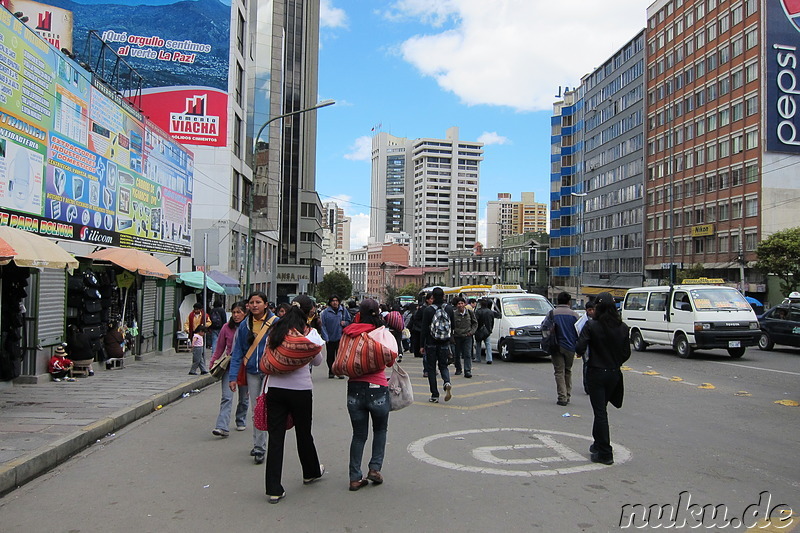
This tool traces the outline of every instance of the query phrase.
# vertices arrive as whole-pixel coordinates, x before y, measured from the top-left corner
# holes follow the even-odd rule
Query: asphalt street
[[[329,380],[322,369],[315,369],[314,437],[327,472],[321,481],[304,487],[291,433],[288,437],[283,480],[288,496],[277,505],[268,505],[264,492],[264,467],[252,464],[250,432],[233,432],[227,439],[211,436],[220,396],[218,383],[168,406],[108,437],[50,472],[0,499],[0,523],[4,532],[64,532],[307,531],[619,531],[626,505],[677,505],[689,496],[692,504],[726,506],[728,519],[783,503],[797,515],[800,508],[800,463],[797,459],[800,388],[800,351],[792,350],[765,352],[750,348],[742,359],[730,359],[723,351],[699,352],[697,359],[681,360],[666,349],[634,353],[625,372],[626,402],[621,410],[609,409],[616,464],[607,467],[589,462],[592,412],[579,384],[581,362],[576,360],[574,398],[567,408],[556,406],[552,366],[548,359],[473,365],[473,378],[454,377],[454,398],[450,403],[428,404],[427,380],[422,378],[420,361],[407,357],[403,366],[413,375],[417,404],[391,415],[383,484],[348,492],[347,460],[351,432],[345,404],[345,380]],[[781,532],[796,529],[798,518]]]

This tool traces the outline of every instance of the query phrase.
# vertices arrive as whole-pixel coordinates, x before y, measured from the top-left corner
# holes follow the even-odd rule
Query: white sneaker
[[[247,429],[245,425],[238,425],[236,428],[237,431],[245,431]]]
[[[76,380],[77,379],[70,377],[68,377],[63,379],[66,381],[69,382],[75,382]]]
[[[59,378],[53,378],[53,381],[56,382],[60,382],[63,381]]]

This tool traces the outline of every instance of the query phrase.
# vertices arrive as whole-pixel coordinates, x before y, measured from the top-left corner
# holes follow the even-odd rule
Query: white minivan
[[[622,307],[622,318],[630,328],[630,338],[635,350],[643,351],[651,344],[672,346],[681,358],[690,358],[695,349],[726,349],[731,357],[738,358],[744,354],[746,347],[757,345],[760,334],[759,324],[756,315],[742,294],[734,288],[710,285],[676,285],[635,288],[627,292]]]
[[[490,337],[490,345],[503,361],[512,361],[516,355],[531,354],[545,356],[549,355],[541,350],[541,323],[549,312],[553,309],[553,305],[543,296],[529,293],[520,290],[519,292],[500,292],[490,293],[483,298],[491,300],[491,308],[495,317],[493,330]]]

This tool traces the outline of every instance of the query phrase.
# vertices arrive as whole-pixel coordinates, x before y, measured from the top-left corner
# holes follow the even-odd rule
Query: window
[[[706,38],[707,42],[710,42],[717,38],[717,25],[714,23],[710,23],[706,28]]]
[[[737,219],[742,217],[742,200],[733,200],[731,203],[731,219]]]
[[[719,126],[722,127],[728,125],[730,122],[730,110],[727,108],[719,110]]]
[[[732,89],[737,89],[743,86],[744,80],[744,75],[743,70],[740,69],[731,73],[731,83]]]
[[[708,162],[715,161],[717,158],[717,146],[716,144],[712,144],[706,147],[706,161]]]
[[[716,188],[716,176],[712,175],[706,177],[706,188],[707,192],[713,192]]]
[[[730,20],[729,15],[725,14],[718,19],[718,25],[719,33],[721,34],[728,31],[730,28]]]
[[[756,80],[758,75],[758,66],[757,62],[753,62],[745,67],[745,81],[749,83]]]
[[[720,48],[718,53],[719,65],[723,65],[730,60],[730,50],[729,46],[725,45]]]
[[[758,107],[758,95],[754,95],[745,99],[745,103],[746,111],[746,115],[749,116],[755,115],[759,111]]]
[[[731,10],[731,14],[732,24],[735,25],[741,23],[743,19],[743,10],[742,5],[738,5]]]
[[[755,13],[758,8],[758,2],[755,0],[746,0],[746,16],[749,16]]]
[[[718,147],[719,157],[722,158],[728,157],[730,154],[730,143],[729,139],[724,139],[719,141]]]
[[[755,251],[758,245],[758,241],[757,234],[753,233],[749,233],[745,235],[745,250],[750,251]],[[800,313],[795,313],[798,315],[797,318],[800,318]]]
[[[758,215],[758,198],[748,198],[745,202],[745,217],[753,217]]]
[[[707,127],[707,131],[711,132],[712,131],[716,130],[717,126],[717,115],[716,113],[712,113],[707,117],[707,121],[706,123]]]
[[[694,253],[699,254],[704,253],[705,248],[704,246],[705,242],[705,238],[695,238],[694,240],[693,238],[694,248]]]
[[[758,145],[758,131],[756,130],[746,132],[745,137],[745,149],[755,149]]]
[[[742,172],[742,168],[738,168],[730,170],[731,180],[731,186],[734,187],[742,185],[743,181]]]
[[[740,102],[734,103],[731,108],[732,114],[732,119],[734,122],[743,119],[743,104],[740,100]]]
[[[729,240],[728,236],[719,236],[718,239],[718,250],[720,253],[724,253],[729,251]]]
[[[702,117],[695,122],[696,133],[698,137],[705,134],[705,121]]]
[[[748,164],[745,168],[745,181],[748,183],[755,183],[758,179],[758,168],[757,164]]]
[[[754,29],[748,30],[745,34],[745,46],[748,50],[754,47],[758,44],[758,39],[757,28],[752,28]]]
[[[663,311],[666,309],[666,305],[667,297],[668,293],[664,292],[655,292],[651,294],[647,307],[648,311]]]
[[[237,115],[234,116],[233,135],[233,148],[234,152],[237,156],[241,157],[241,139],[242,129],[242,119]]]
[[[719,221],[727,221],[729,218],[729,205],[727,201],[719,204],[718,207],[718,217]]]
[[[240,189],[241,185],[241,175],[237,172],[233,170],[231,185],[231,208],[238,211],[240,210],[241,193]]]
[[[243,178],[242,183],[242,199],[243,197],[242,207],[241,211],[243,215],[248,216],[250,215],[250,200],[251,190],[252,184],[248,180]]]
[[[240,11],[238,12],[237,35],[237,47],[240,53],[244,56],[244,40],[245,30],[246,26],[244,18]]]
[[[732,57],[736,57],[742,54],[744,50],[744,45],[743,38],[740,36],[733,39],[731,45],[732,43]]]

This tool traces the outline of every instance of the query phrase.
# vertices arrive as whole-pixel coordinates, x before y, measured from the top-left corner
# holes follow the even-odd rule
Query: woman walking
[[[388,387],[388,380],[385,374],[385,366],[376,371],[357,377],[350,377],[348,382],[347,405],[353,431],[350,449],[349,474],[349,491],[356,491],[368,484],[368,480],[376,484],[384,483],[381,472],[384,458],[387,435],[390,406]],[[384,324],[377,301],[365,298],[360,304],[357,323],[353,323],[345,328],[342,339],[342,350],[348,349],[354,343],[363,350],[370,350],[378,354],[381,347],[370,346],[369,342],[359,344],[362,333],[369,332]],[[373,430],[372,449],[368,473],[365,479],[361,467],[364,448],[368,437],[370,416],[372,420]],[[397,354],[395,350],[389,367],[393,364]],[[368,337],[369,341],[377,342]]]
[[[246,316],[246,308],[244,300],[233,304],[231,308],[231,318],[219,331],[215,349],[210,364],[212,368],[217,359],[224,355],[231,355],[233,351],[234,341],[239,326]],[[215,436],[228,437],[233,401],[233,392],[229,386],[230,380],[230,375],[226,371],[220,380],[222,394],[219,412],[213,432]],[[246,430],[246,420],[249,403],[248,398],[248,386],[238,386],[238,401],[235,415],[236,429],[241,432]]]
[[[592,432],[594,443],[590,446],[591,462],[613,465],[613,451],[610,441],[610,433],[608,421],[607,406],[609,402],[617,408],[621,408],[623,397],[623,379],[620,367],[630,358],[629,327],[620,319],[613,297],[609,292],[600,293],[595,301],[595,312],[594,319],[587,322],[581,332],[576,349],[577,354],[583,356],[588,350],[587,373],[586,377],[590,400],[594,414],[594,420]]]
[[[268,374],[266,401],[267,413],[268,441],[265,479],[267,496],[271,504],[277,504],[286,494],[281,481],[287,418],[292,416],[295,426],[297,450],[303,473],[303,484],[309,484],[321,478],[325,470],[319,460],[311,431],[312,423],[312,391],[313,387],[309,365],[318,366],[323,362],[322,349],[324,341],[317,330],[309,325],[309,318],[315,315],[314,302],[307,295],[299,295],[294,300],[290,309],[273,327],[268,339],[267,355],[261,366]]]
[[[232,357],[229,370],[229,387],[232,392],[236,392],[237,384],[246,386],[250,397],[250,405],[255,407],[257,398],[260,393],[263,379],[263,375],[259,369],[258,363],[266,349],[267,341],[267,331],[275,320],[275,316],[267,309],[267,298],[265,294],[257,291],[252,293],[248,299],[247,304],[249,311],[248,316],[240,322],[232,352]],[[266,432],[259,430],[253,425],[253,447],[249,454],[254,457],[255,464],[263,464],[266,450]]]

